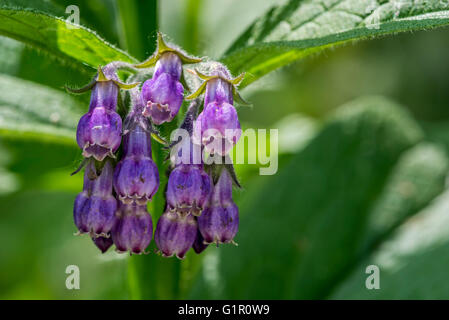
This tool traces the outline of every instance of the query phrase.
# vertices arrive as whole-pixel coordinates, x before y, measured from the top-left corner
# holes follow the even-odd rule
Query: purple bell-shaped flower
[[[201,147],[193,144],[191,140],[191,136],[193,129],[193,121],[198,111],[199,101],[194,101],[190,105],[180,129],[182,130],[181,140],[173,146],[170,158],[174,167],[169,176],[166,193],[166,197],[168,209],[181,215],[191,214],[196,216],[200,215],[206,204],[209,200],[212,189],[212,182],[208,174],[205,172],[201,157]]]
[[[145,251],[152,239],[153,229],[152,219],[147,210],[146,205],[139,205],[135,203],[129,204],[120,203],[117,213],[117,220],[111,232],[112,239],[118,252],[126,252],[128,251],[132,254],[139,254],[146,253]]]
[[[169,209],[182,215],[190,213],[197,216],[200,215],[208,200],[212,189],[212,185],[211,180],[204,170],[202,165],[192,165],[182,164],[175,167],[175,168],[170,174],[167,186],[166,198]]]
[[[212,76],[208,77],[204,101],[204,109],[200,114],[195,122],[194,128],[193,139],[194,143],[203,145],[206,151],[212,154],[217,154],[223,156],[227,155],[232,148],[237,142],[241,135],[241,128],[236,109],[233,104],[234,85],[229,73],[224,67],[218,66]]]
[[[154,54],[145,61],[135,66],[138,68],[147,68],[155,65],[154,73],[152,78],[146,81],[142,87],[142,96],[145,106],[143,113],[145,116],[150,117],[154,123],[158,125],[163,123],[172,121],[177,114],[183,102],[184,88],[181,82],[183,69],[182,67],[183,63],[193,64],[202,61],[200,59],[189,56],[179,48],[173,45],[168,45],[164,40],[161,33],[157,34],[157,48]]]
[[[114,154],[120,146],[122,129],[122,120],[116,111],[119,88],[116,73],[105,67],[105,75],[100,68],[98,79],[93,85],[89,110],[79,121],[77,129],[77,142],[79,146],[83,151],[83,156],[87,158],[92,157],[99,161],[104,160],[106,156],[114,157]]]
[[[113,169],[111,161],[106,161],[99,176],[95,167],[95,162],[92,158],[87,164],[85,170],[83,191],[76,197],[74,208],[74,220],[80,234],[89,233],[95,237],[103,236],[107,238],[115,222],[115,214],[117,207],[117,201],[112,194],[112,181]]]
[[[216,243],[217,245],[220,243],[233,243],[233,240],[238,230],[239,220],[239,215],[238,208],[232,199],[232,180],[229,172],[225,169],[223,169],[217,183],[214,188],[211,200],[208,206],[203,210],[202,215],[197,218],[198,222],[198,226],[205,243]]]
[[[159,175],[157,167],[152,159],[151,140],[151,136],[148,121],[141,113],[142,105],[140,96],[138,96],[133,109],[125,121],[125,133],[123,141],[123,157],[117,165],[114,172],[114,188],[120,200],[124,203],[129,204],[135,202],[139,205],[143,205],[150,201],[158,189],[159,185]]]
[[[197,232],[197,222],[194,216],[190,214],[184,215],[180,215],[175,212],[167,211],[159,218],[155,233],[155,239],[157,246],[164,257],[172,257],[174,255],[180,259],[184,258],[186,253],[192,246],[196,238]]]
[[[184,89],[180,81],[182,70],[182,62],[180,58],[176,53],[170,52],[164,52],[156,63],[155,72],[152,79],[146,81],[142,88],[142,95],[145,105],[143,112],[144,115],[151,118],[154,123],[159,125],[165,122],[170,122],[177,114],[182,104]]]

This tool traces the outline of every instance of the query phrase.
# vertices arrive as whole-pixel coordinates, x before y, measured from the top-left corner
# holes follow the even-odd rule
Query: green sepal
[[[204,81],[196,91],[188,96],[185,97],[186,100],[192,100],[199,97],[201,95],[202,95],[206,88],[207,82],[208,81]]]
[[[243,80],[245,76],[245,73],[241,73],[240,75],[233,79],[228,80],[228,82],[229,82],[235,86],[236,86],[236,87],[240,85],[240,84]]]
[[[168,144],[168,142],[164,140],[164,139],[157,134],[155,133],[151,133],[151,137],[156,141],[165,146],[169,145]]]
[[[240,93],[234,85],[233,90],[233,96],[235,101],[238,105],[248,107],[252,106],[252,103],[249,102],[244,99],[240,94]]]
[[[103,82],[110,81],[105,75],[101,66],[98,66],[97,79],[96,81],[99,82]]]
[[[125,90],[129,90],[139,85],[140,83],[141,82],[131,83],[129,84],[121,82],[116,80],[112,80],[118,87]]]
[[[71,93],[78,94],[80,94],[86,92],[90,90],[94,87],[96,83],[101,82],[105,82],[112,81],[121,89],[128,90],[133,88],[139,85],[141,83],[139,82],[133,83],[127,84],[129,83],[124,83],[118,80],[110,79],[106,77],[101,66],[98,66],[97,72],[91,82],[86,85],[86,86],[76,89],[71,88],[66,85],[64,86],[67,91]]]
[[[206,171],[211,177],[214,185],[217,183],[222,172],[224,170],[228,171],[232,180],[233,184],[234,185],[240,189],[242,188],[242,187],[238,179],[233,165],[229,155],[227,155],[222,157],[222,159],[221,164],[219,164],[213,163],[209,165],[205,165],[205,169]]]
[[[193,64],[198,63],[202,61],[202,59],[188,56],[182,52],[178,49],[168,46],[165,42],[163,38],[162,33],[158,32],[157,37],[157,48],[154,54],[145,61],[141,63],[134,66],[134,67],[139,68],[148,68],[154,66],[160,58],[163,53],[170,52],[177,54],[181,60],[185,64]]]
[[[204,81],[198,89],[193,93],[185,98],[187,100],[191,100],[198,97],[203,94],[206,88],[207,82],[214,79],[220,79],[229,83],[232,85],[233,96],[235,100],[239,105],[246,106],[251,106],[252,104],[246,101],[240,94],[237,88],[243,80],[245,76],[245,72],[241,74],[235,78],[229,79],[216,75],[210,76],[203,74],[197,70],[193,71],[198,77]]]
[[[69,93],[80,94],[88,91],[92,89],[96,83],[97,82],[96,79],[93,79],[90,83],[83,87],[77,89],[71,88],[66,85],[64,87]]]

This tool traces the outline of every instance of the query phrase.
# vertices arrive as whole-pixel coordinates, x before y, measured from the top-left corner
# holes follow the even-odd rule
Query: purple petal
[[[145,250],[151,241],[152,237],[153,229],[151,216],[147,213],[146,205],[140,206],[134,203],[130,205],[121,203],[117,215],[117,221],[112,230],[111,235],[117,251],[122,252],[130,251],[130,253],[139,254],[145,253]]]
[[[194,217],[190,214],[181,216],[176,213],[168,211],[161,216],[158,222],[155,233],[155,240],[158,248],[164,257],[171,257],[175,255],[180,259],[184,258],[186,253],[192,246],[195,240],[197,231],[197,223]]]

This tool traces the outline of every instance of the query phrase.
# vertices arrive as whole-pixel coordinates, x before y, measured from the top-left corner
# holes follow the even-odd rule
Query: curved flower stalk
[[[238,230],[239,218],[239,213],[237,205],[233,202],[232,195],[232,178],[229,172],[223,168],[217,183],[216,184],[209,205],[198,218],[198,226],[205,244],[216,243],[217,245],[221,243],[235,243],[233,240]]]
[[[154,195],[157,191],[159,186],[159,175],[157,167],[152,158],[151,139],[151,129],[147,119],[142,115],[143,103],[138,90],[133,90],[133,109],[128,115],[125,121],[125,132],[123,142],[123,157],[116,166],[114,173],[114,189],[120,201],[126,204],[130,204],[135,202],[139,205],[144,205],[151,200]]]
[[[130,204],[120,203],[116,216],[117,220],[111,232],[111,236],[116,248],[117,252],[121,253],[129,251],[132,254],[143,254],[147,253],[145,250],[151,241],[153,232],[153,228],[152,219],[147,210],[146,205],[139,205],[135,203]]]
[[[243,74],[233,80],[228,70],[220,64],[217,64],[209,77],[196,72],[205,81],[198,91],[187,98],[192,98],[200,95],[205,89],[204,104],[204,108],[195,122],[193,134],[193,142],[204,146],[205,150],[211,154],[217,154],[221,156],[227,155],[232,148],[237,142],[241,135],[241,128],[236,109],[234,106],[234,96],[238,96],[240,100],[242,100],[236,89],[239,83],[243,80],[244,74]]]
[[[150,117],[155,124],[159,125],[163,123],[172,121],[179,111],[183,101],[184,92],[184,88],[181,82],[183,68],[182,63],[196,63],[202,61],[200,59],[189,57],[178,48],[168,46],[164,41],[160,32],[158,35],[158,46],[155,54],[146,61],[135,67],[140,68],[146,68],[155,64],[155,70],[152,78],[144,83],[142,90],[142,96],[145,106],[143,113],[145,116]]]
[[[117,207],[117,201],[112,194],[112,181],[113,167],[110,160],[105,162],[100,174],[98,175],[94,160],[90,159],[87,164],[85,170],[83,191],[76,197],[73,211],[75,224],[79,230],[79,234],[89,233],[93,238],[102,237],[109,237],[109,234],[115,222],[115,214]]]

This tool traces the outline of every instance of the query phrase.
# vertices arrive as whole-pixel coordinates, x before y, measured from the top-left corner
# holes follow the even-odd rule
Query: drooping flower
[[[130,204],[135,201],[139,205],[143,205],[150,201],[158,189],[159,185],[159,174],[156,165],[152,159],[151,138],[148,121],[141,113],[142,107],[142,102],[139,95],[133,109],[127,117],[125,121],[125,133],[123,141],[123,157],[117,165],[114,174],[114,188],[120,200],[126,204]]]
[[[87,164],[85,170],[83,191],[76,197],[74,208],[74,220],[80,234],[89,233],[95,237],[103,236],[107,237],[115,222],[115,214],[117,207],[117,201],[112,194],[112,182],[113,168],[110,160],[106,161],[98,176],[95,162],[92,158]]]
[[[216,67],[211,76],[201,76],[207,81],[204,102],[204,109],[195,122],[193,140],[196,144],[202,144],[209,153],[214,154],[216,153],[223,156],[227,155],[232,148],[237,142],[241,135],[241,128],[236,109],[235,110],[233,97],[235,90],[235,83],[241,80],[232,79],[227,69],[219,65]]]
[[[229,172],[225,169],[223,169],[213,191],[212,197],[208,206],[203,211],[201,215],[197,218],[199,230],[204,239],[204,243],[227,243],[232,242],[238,230],[239,220],[239,215],[238,208],[232,198],[232,180]]]
[[[116,111],[119,88],[116,74],[109,69],[105,69],[107,74],[106,76],[100,67],[100,73],[97,79],[93,85],[89,110],[79,121],[77,129],[77,142],[79,146],[83,151],[83,156],[87,158],[92,157],[101,162],[106,156],[114,157],[114,154],[120,145],[122,129],[122,120]]]
[[[144,62],[135,66],[138,68],[147,68],[155,65],[155,70],[152,79],[147,80],[142,87],[142,96],[145,106],[143,113],[145,116],[150,117],[155,124],[160,124],[171,121],[177,114],[183,101],[184,88],[181,83],[182,71],[183,71],[182,64],[187,63],[191,64],[200,62],[201,59],[190,57],[179,48],[165,43],[161,33],[158,33],[156,52]]]
[[[164,52],[161,56],[156,65],[154,74],[152,79],[146,81],[142,88],[142,95],[145,105],[143,112],[144,115],[151,118],[154,123],[159,125],[165,122],[170,122],[177,114],[182,104],[184,89],[180,81],[182,70],[182,63],[177,54],[170,52]]]
[[[200,215],[209,197],[212,187],[211,179],[204,171],[202,165],[197,165],[181,164],[174,169],[170,174],[167,186],[166,199],[170,211],[175,212],[182,215],[190,213],[197,216]]]
[[[204,239],[199,230],[198,228],[197,232],[197,235],[193,245],[193,250],[194,248],[195,253],[199,254],[205,250],[208,246],[209,245],[204,243]]]
[[[155,239],[157,246],[164,257],[172,257],[174,255],[180,259],[184,258],[186,253],[192,246],[195,240],[197,232],[197,223],[194,216],[190,214],[182,215],[167,210],[159,219],[155,233]]]
[[[120,202],[116,217],[117,220],[111,232],[111,236],[118,252],[124,252],[128,251],[132,254],[140,254],[145,253],[145,251],[152,239],[153,226],[151,217],[147,210],[146,205],[139,205],[135,203],[129,204],[125,204]]]

